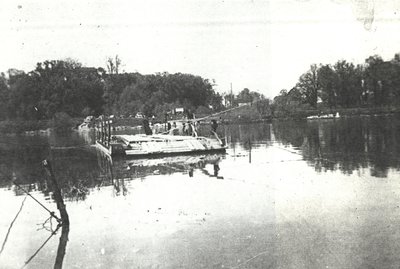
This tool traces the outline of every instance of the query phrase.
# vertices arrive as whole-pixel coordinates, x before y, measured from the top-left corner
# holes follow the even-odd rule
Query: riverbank
[[[48,120],[19,120],[21,119],[0,121],[0,133],[4,133],[21,134],[25,133],[32,134],[36,134],[49,132],[52,129],[59,129],[61,130],[70,129],[82,122],[82,119],[73,119],[71,118],[67,120],[58,119]]]
[[[213,119],[217,120],[221,124],[237,124],[271,122],[273,120],[301,120],[305,119],[309,116],[325,114],[334,114],[339,113],[341,117],[356,116],[379,116],[400,114],[400,107],[369,107],[347,108],[335,108],[301,109],[295,109],[283,111],[278,109],[271,114],[260,114],[255,105],[239,107],[234,110],[208,117],[202,121],[206,124]],[[20,120],[22,119],[12,120],[0,121],[0,133],[7,133],[20,134],[24,133],[31,134],[37,134],[49,132],[50,129],[56,129],[63,130],[76,128],[83,122],[83,118],[70,118],[64,115],[59,115],[51,120]],[[113,126],[126,127],[141,126],[143,119],[129,118],[115,118]],[[200,119],[209,115],[195,115]],[[156,118],[155,122],[161,122],[161,119]]]
[[[305,110],[301,109],[296,109],[288,111],[275,111],[274,116],[273,114],[273,119],[283,120],[288,119],[292,119],[296,120],[305,119],[309,116],[321,115],[326,114],[334,114],[339,113],[340,117],[361,116],[383,116],[392,115],[400,113],[400,107],[360,107],[356,108],[322,108]]]

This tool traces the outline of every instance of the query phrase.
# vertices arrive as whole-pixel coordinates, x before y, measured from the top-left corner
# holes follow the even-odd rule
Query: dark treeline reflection
[[[45,158],[51,161],[55,175],[60,184],[64,198],[68,200],[83,200],[94,190],[104,186],[114,186],[116,196],[128,194],[124,184],[129,180],[145,178],[150,175],[166,175],[176,173],[186,174],[188,179],[199,173],[210,177],[221,178],[219,163],[225,155],[176,156],[157,159],[128,160],[124,159],[111,159],[98,151],[91,145],[93,138],[91,134],[68,133],[60,135],[54,134],[39,136],[0,136],[0,187],[12,189],[18,195],[24,193],[12,184],[13,180],[29,191],[40,191],[46,196],[50,196],[51,190],[47,184],[42,162]],[[400,165],[396,162],[400,157],[400,117],[359,117],[320,121],[278,122],[267,124],[219,125],[218,132],[221,137],[225,137],[230,148],[235,150],[236,145],[241,145],[237,149],[251,152],[251,148],[261,150],[276,141],[298,148],[306,161],[318,171],[334,170],[338,169],[348,174],[362,168],[368,168],[374,177],[386,177],[390,168],[398,169]],[[205,125],[205,132],[209,131]]]
[[[290,144],[295,147],[300,149],[305,159],[319,171],[339,169],[343,172],[349,174],[356,170],[369,167],[371,170],[371,175],[377,177],[386,177],[388,173],[389,168],[400,168],[398,161],[400,154],[400,119],[397,115],[390,117],[360,117],[348,118],[337,120],[289,122],[277,122],[273,124],[274,134],[277,140],[285,144]]]
[[[125,183],[130,180],[137,179],[143,179],[150,175],[166,175],[179,172],[185,174],[189,177],[193,177],[195,169],[212,177],[221,178],[218,174],[220,159],[224,158],[224,155],[218,154],[173,156],[155,159],[141,159],[135,160],[122,158],[118,159],[112,159],[95,148],[91,143],[91,139],[84,134],[71,133],[59,135],[55,134],[48,136],[2,136],[0,146],[0,187],[12,189],[17,196],[25,194],[20,188],[14,185],[13,181],[28,191],[41,191],[46,197],[50,197],[51,189],[46,180],[46,174],[42,163],[44,159],[51,160],[54,173],[61,189],[65,200],[84,200],[95,189],[106,186],[113,186],[116,195],[127,194]],[[214,173],[209,173],[205,167],[209,164],[214,166]]]
[[[12,179],[20,183],[25,183],[34,182],[40,185],[44,185],[46,184],[43,176],[44,172],[41,166],[41,161],[50,155],[50,145],[47,137],[43,136],[1,136],[0,141],[0,187],[12,186]]]
[[[44,135],[18,135],[10,136],[4,135],[0,137],[0,187],[14,188],[15,193],[18,195],[23,194],[23,191],[13,185],[13,181],[17,183],[28,191],[42,191],[47,197],[51,191],[46,181],[46,174],[42,163],[44,159],[52,160],[57,178],[59,181],[67,198],[71,196],[79,197],[83,193],[80,191],[76,192],[74,185],[81,186],[81,182],[86,181],[94,180],[97,168],[93,164],[97,165],[96,157],[86,138],[76,133],[59,134],[53,133]],[[82,188],[84,194],[85,188]]]
[[[253,124],[239,124],[225,125],[221,127],[221,131],[219,133],[222,137],[226,137],[228,144],[233,144],[240,143],[244,149],[249,150],[251,146],[255,146],[259,143],[265,144],[271,142],[271,124],[261,123],[255,123],[257,124],[251,123]]]

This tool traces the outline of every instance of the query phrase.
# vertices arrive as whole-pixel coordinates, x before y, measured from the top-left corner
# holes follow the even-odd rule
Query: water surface
[[[397,268],[400,263],[399,227],[400,193],[399,175],[400,139],[400,119],[395,117],[358,117],[345,119],[308,122],[275,122],[271,124],[256,124],[220,126],[220,135],[227,137],[229,148],[225,154],[171,157],[141,160],[111,159],[92,147],[93,133],[56,134],[31,136],[0,136],[0,143],[0,268],[52,268],[58,258],[64,268]],[[58,213],[46,175],[41,163],[44,158],[50,160],[56,177],[61,186],[71,223],[64,255],[59,251],[61,234],[54,219],[47,221],[50,214],[11,182],[13,180],[51,211]]]

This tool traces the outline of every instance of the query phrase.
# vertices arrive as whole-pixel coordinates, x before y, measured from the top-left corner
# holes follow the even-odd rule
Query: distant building
[[[175,111],[175,115],[176,114],[184,113],[185,109],[183,108],[175,108],[174,113]]]
[[[239,107],[248,105],[249,107],[251,104],[251,102],[239,102],[238,105]]]

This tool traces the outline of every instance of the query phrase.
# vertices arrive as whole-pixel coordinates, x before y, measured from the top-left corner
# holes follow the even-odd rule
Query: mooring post
[[[108,147],[110,147],[111,137],[111,122],[109,119],[108,124],[108,138],[107,136],[108,143]]]
[[[251,138],[249,138],[249,163],[251,163],[251,155],[252,151]]]
[[[99,141],[100,139],[100,126],[99,122],[96,122],[96,128],[97,126],[96,131],[96,141]]]
[[[60,188],[56,179],[53,172],[50,161],[46,160],[45,159],[42,163],[52,183],[53,187],[53,194],[57,205],[57,209],[59,210],[63,226],[65,225],[69,225],[69,218],[68,214],[66,210],[66,207],[63,200]]]
[[[101,123],[101,143],[104,144],[104,121],[102,118]]]
[[[104,123],[104,144],[107,148],[107,120],[105,120]]]
[[[109,130],[108,125],[109,127],[109,122],[107,119],[105,122],[105,144],[107,148],[109,145],[108,140]]]

